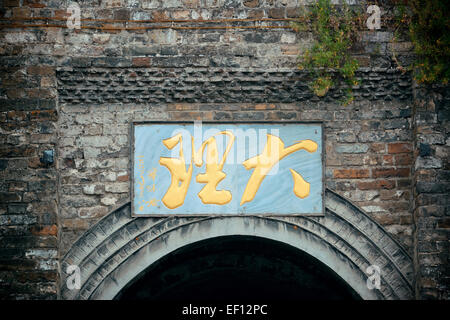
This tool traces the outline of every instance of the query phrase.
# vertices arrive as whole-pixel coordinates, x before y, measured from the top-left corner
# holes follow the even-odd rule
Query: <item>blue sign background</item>
[[[164,214],[190,215],[195,214],[283,214],[323,214],[322,194],[323,190],[322,179],[322,128],[320,124],[278,123],[245,123],[239,124],[202,123],[202,137],[196,137],[194,133],[194,124],[153,124],[134,124],[134,133],[133,196],[133,216],[152,216]],[[207,146],[203,155],[204,162],[201,167],[193,166],[193,173],[185,199],[184,204],[174,209],[167,208],[161,200],[167,191],[171,182],[171,174],[166,167],[159,164],[160,157],[178,157],[179,145],[170,150],[165,147],[162,141],[176,135],[182,128],[195,138],[195,149],[198,150],[202,143],[215,133],[206,133],[211,129],[219,131],[227,130],[236,133],[239,129],[245,132],[251,129],[255,130],[258,141],[257,146],[249,146],[247,138],[244,160],[261,153],[266,143],[267,137],[265,133],[279,136],[287,147],[301,140],[312,140],[318,144],[318,150],[311,153],[305,150],[299,150],[278,161],[278,168],[274,168],[263,180],[253,200],[240,206],[241,199],[245,188],[254,169],[246,170],[241,161],[237,163],[238,148],[243,148],[242,136],[237,135],[223,168],[226,178],[218,184],[217,190],[229,190],[232,194],[232,200],[226,205],[203,204],[198,194],[205,184],[196,182],[196,175],[205,172]],[[295,169],[310,185],[310,195],[303,199],[298,198],[293,191],[294,181],[289,169]],[[191,140],[186,136],[183,140],[183,149],[187,170],[191,160]],[[221,135],[222,143],[218,140],[219,161],[221,159],[229,138]],[[145,188],[140,189],[144,176]],[[153,179],[148,174],[156,171]]]

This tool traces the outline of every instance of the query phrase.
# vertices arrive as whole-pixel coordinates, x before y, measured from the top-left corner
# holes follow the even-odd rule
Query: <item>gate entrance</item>
[[[312,299],[340,300],[345,299],[360,299],[356,292],[347,285],[335,272],[313,257],[291,246],[286,245],[280,242],[257,237],[241,236],[228,236],[205,240],[181,248],[161,259],[148,268],[138,276],[117,295],[114,299],[135,300],[166,301],[185,301],[187,297],[192,301],[294,301]]]
[[[66,299],[82,299],[147,298],[151,299],[164,298],[178,290],[188,298],[201,298],[209,292],[203,287],[208,286],[224,295],[238,294],[247,289],[237,285],[246,281],[251,294],[274,295],[277,285],[283,288],[282,296],[289,300],[293,291],[298,299],[306,290],[323,299],[327,294],[331,300],[354,297],[353,291],[363,299],[410,299],[413,295],[413,275],[412,260],[403,248],[378,224],[346,199],[330,190],[325,190],[325,213],[323,217],[218,216],[139,218],[131,217],[131,207],[129,203],[110,213],[79,238],[61,261],[61,298]],[[380,270],[380,290],[367,287],[368,267],[376,265]],[[72,265],[79,267],[81,288],[75,290],[67,288],[66,281],[71,275],[68,271]],[[162,290],[149,292],[139,289],[147,286],[149,280],[157,287],[166,284]],[[218,263],[217,268],[207,263]],[[222,299],[220,295],[211,298]]]

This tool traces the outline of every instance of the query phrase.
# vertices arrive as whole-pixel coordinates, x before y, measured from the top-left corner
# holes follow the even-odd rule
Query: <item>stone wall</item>
[[[419,265],[427,265],[415,249],[413,211],[417,217],[435,201],[441,204],[438,214],[446,207],[442,195],[448,193],[448,189],[440,189],[441,197],[427,198],[428,204],[419,202],[430,193],[414,183],[422,178],[417,169],[413,171],[414,151],[418,145],[413,128],[422,124],[414,114],[412,82],[409,75],[398,71],[391,55],[394,49],[400,62],[411,61],[411,44],[403,39],[393,44],[391,27],[385,25],[378,31],[361,30],[358,43],[351,50],[362,66],[356,76],[363,81],[355,90],[355,102],[345,107],[339,104],[343,88],[332,89],[324,98],[316,98],[307,87],[308,73],[296,70],[297,55],[310,46],[313,37],[307,32],[298,34],[287,28],[263,28],[267,26],[288,26],[287,22],[262,20],[290,18],[297,16],[298,0],[187,0],[155,1],[114,0],[110,1],[79,1],[82,18],[106,19],[98,22],[82,21],[82,25],[109,28],[72,30],[64,27],[0,28],[0,63],[1,72],[0,95],[1,142],[0,155],[0,298],[57,298],[58,261],[82,233],[113,209],[129,200],[130,176],[129,126],[131,121],[158,120],[256,120],[292,121],[297,120],[319,120],[325,123],[326,153],[326,184],[361,207],[401,242],[411,255],[416,251]],[[4,1],[0,17],[25,20],[31,17],[66,18],[67,1],[10,1]],[[443,152],[448,148],[437,139],[436,145],[431,147],[442,166],[434,169],[436,182],[447,174]],[[448,226],[444,213],[439,221],[440,234],[433,252],[440,252]],[[448,124],[437,116],[424,121],[433,121],[433,129],[448,135]],[[162,22],[158,24],[136,24],[126,20],[196,20],[192,22]],[[39,161],[45,150],[55,150],[55,163],[47,165]],[[234,28],[208,28],[198,19],[251,19],[210,23],[211,27],[230,26]],[[417,248],[431,218],[422,222],[424,230],[416,235]],[[442,278],[433,276],[428,288],[437,288]],[[389,15],[392,8],[387,4],[381,6],[383,15]],[[129,29],[145,25],[148,29]]]
[[[38,57],[1,57],[0,120],[0,254],[0,297],[20,299],[46,298],[55,297],[56,292],[58,244],[57,237],[58,228],[57,215],[57,179],[56,160],[51,164],[44,163],[41,159],[45,150],[56,150],[57,138],[57,118],[55,68],[47,64]]]
[[[273,120],[277,121],[310,120],[325,121],[326,182],[328,187],[339,192],[361,207],[399,239],[412,254],[412,210],[411,177],[412,153],[411,106],[403,102],[361,101],[346,107],[330,103],[307,103],[285,104],[275,103],[243,104],[239,103],[215,104],[113,105],[86,105],[82,107],[62,105],[60,111],[60,137],[58,150],[60,174],[60,218],[62,229],[60,249],[65,252],[77,236],[81,235],[93,222],[129,199],[130,183],[130,139],[129,134],[131,121],[165,120],[203,120],[207,121],[222,120]]]
[[[417,297],[436,299],[449,299],[449,283],[450,275],[449,260],[450,200],[449,196],[450,190],[450,99],[448,87],[433,87],[429,88],[417,87],[415,91],[414,120],[415,125],[414,172],[414,197],[415,203],[414,210],[416,232],[415,237],[415,250],[417,287],[416,291]]]

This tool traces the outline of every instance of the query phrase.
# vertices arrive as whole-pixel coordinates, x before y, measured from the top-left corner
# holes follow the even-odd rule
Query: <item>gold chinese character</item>
[[[267,134],[267,141],[263,151],[260,155],[251,158],[243,162],[244,167],[248,170],[253,168],[254,170],[247,184],[242,197],[240,205],[253,200],[263,180],[275,164],[288,155],[302,149],[311,152],[315,152],[319,146],[313,140],[303,140],[286,148],[284,146],[284,142],[279,137]],[[310,185],[295,171],[291,169],[294,181],[294,194],[301,198],[308,197]]]
[[[173,158],[161,157],[159,161],[160,165],[166,166],[171,174],[171,183],[165,195],[163,196],[162,201],[167,208],[174,209],[182,205],[183,203],[191,180],[193,167],[191,163],[187,171],[183,151],[182,134],[175,135],[176,136],[163,140],[163,144],[169,149],[173,149],[179,142],[180,145],[179,158]]]
[[[295,195],[300,198],[304,198],[308,196],[310,191],[310,183],[306,182],[301,175],[291,168],[290,171],[293,177],[294,182],[294,186],[293,190]]]
[[[182,136],[179,134],[171,138],[163,140],[164,145],[169,149],[171,149],[180,142],[180,156],[178,159],[161,157],[159,163],[167,167],[172,175],[171,185],[162,199],[163,202],[168,208],[173,209],[181,206],[184,202],[192,175],[192,163],[199,167],[203,166],[203,152],[207,146],[206,159],[206,173],[198,174],[196,178],[197,182],[206,184],[198,194],[202,202],[206,204],[215,204],[222,205],[231,201],[232,197],[231,192],[227,190],[217,190],[217,186],[227,175],[222,171],[225,160],[231,148],[235,138],[233,134],[227,131],[223,131],[211,137],[204,142],[196,153],[195,149],[194,140],[191,136],[192,154],[191,163],[187,172],[182,147]],[[220,162],[218,154],[217,144],[215,136],[220,134],[225,135],[230,137],[225,151]]]
[[[226,149],[219,164],[219,159],[216,139],[215,135],[204,141],[198,151],[193,153],[193,159],[196,166],[201,167],[203,164],[203,153],[206,146],[207,146],[206,161],[206,169],[205,173],[199,174],[196,177],[196,181],[200,183],[207,183],[198,194],[203,203],[208,204],[224,205],[230,202],[232,198],[231,192],[227,190],[217,190],[217,186],[227,175],[222,171],[225,160],[231,148],[235,138],[233,134],[227,131],[223,131],[217,134],[227,135],[229,139]]]

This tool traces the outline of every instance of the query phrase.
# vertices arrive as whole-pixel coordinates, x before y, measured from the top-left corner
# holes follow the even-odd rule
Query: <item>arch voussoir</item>
[[[246,235],[266,238],[282,242],[295,247],[313,256],[331,268],[359,294],[365,299],[405,299],[412,298],[412,260],[406,252],[385,230],[362,211],[344,198],[328,189],[325,194],[326,211],[324,216],[318,217],[297,216],[293,217],[243,216],[220,216],[171,218],[132,218],[130,212],[130,204],[125,204],[101,220],[83,235],[66,254],[61,263],[61,295],[63,299],[111,299],[130,281],[155,261],[174,250],[188,244],[205,239],[221,236]],[[81,272],[81,290],[69,290],[65,285],[65,281],[68,276],[65,271],[67,266],[72,264],[79,265]],[[366,283],[366,268],[370,265],[378,265],[381,270],[381,290],[368,290]]]

